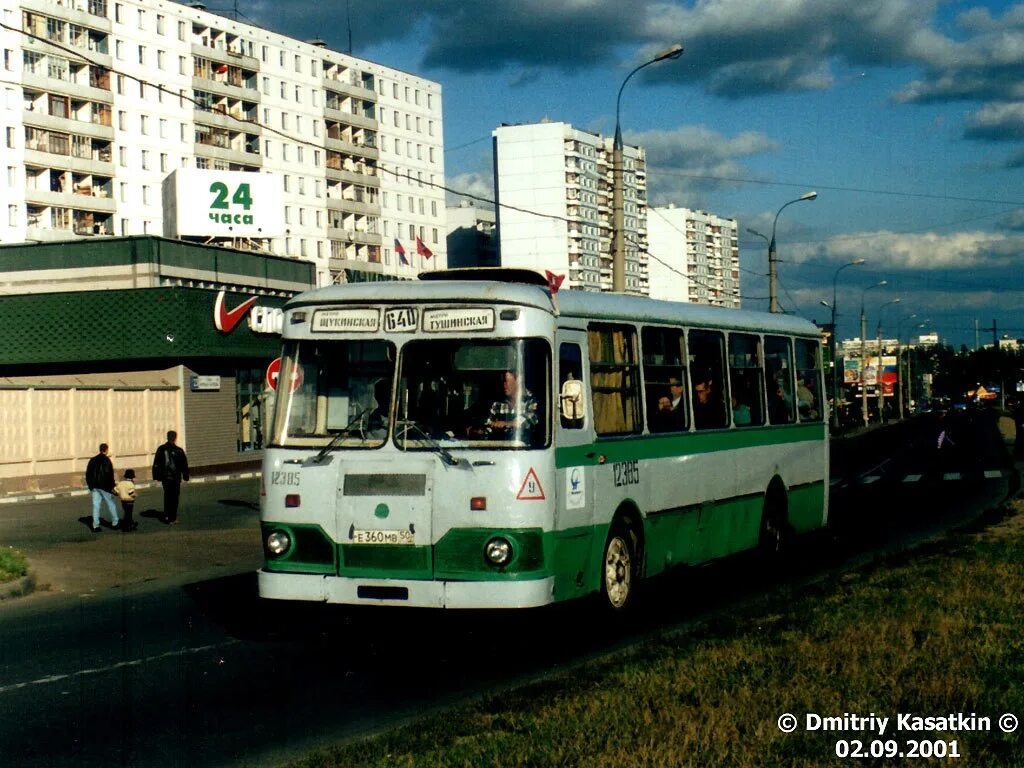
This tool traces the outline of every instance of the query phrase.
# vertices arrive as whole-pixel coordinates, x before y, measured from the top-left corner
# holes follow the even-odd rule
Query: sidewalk
[[[44,492],[16,493],[0,496],[0,505],[31,501],[35,501],[82,496],[86,496],[90,491],[86,488],[68,488]],[[259,470],[194,477],[189,481],[192,485],[210,482],[219,482],[229,480],[255,478],[261,475]],[[139,482],[134,485],[139,490],[160,486],[160,482],[153,481],[149,482]]]
[[[137,590],[196,581],[256,570],[263,563],[259,531],[259,472],[249,471],[199,477],[183,485],[179,524],[171,527],[159,521],[163,493],[159,483],[140,483],[135,516],[139,529],[127,534],[107,528],[105,508],[103,532],[91,532],[91,504],[87,490],[77,489],[0,498],[0,547],[14,547],[29,559],[29,576],[16,584],[0,585],[0,610],[10,601],[3,598],[23,597],[29,591],[29,600],[50,599],[57,594],[77,598],[98,596],[116,589]]]

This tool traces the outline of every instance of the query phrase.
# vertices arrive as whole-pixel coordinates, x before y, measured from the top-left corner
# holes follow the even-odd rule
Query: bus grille
[[[426,479],[425,474],[347,474],[344,479],[343,492],[344,496],[421,496],[425,495]]]

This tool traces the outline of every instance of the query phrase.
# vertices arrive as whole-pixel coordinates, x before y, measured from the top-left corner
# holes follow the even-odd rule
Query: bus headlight
[[[511,559],[513,551],[511,543],[506,539],[502,537],[496,537],[489,540],[485,546],[485,556],[488,562],[493,565],[500,566],[506,565]]]
[[[271,555],[279,556],[288,550],[291,544],[289,535],[282,531],[273,531],[266,537],[266,549]]]

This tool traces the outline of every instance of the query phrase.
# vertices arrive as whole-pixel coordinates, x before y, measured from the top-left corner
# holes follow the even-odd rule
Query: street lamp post
[[[620,108],[622,92],[626,84],[634,74],[645,67],[661,61],[679,58],[683,52],[683,46],[677,43],[632,70],[623,81],[619,89],[616,101],[616,117],[613,150],[613,292],[625,292],[624,202],[623,161],[623,145],[620,126]]]
[[[866,326],[865,303],[865,295],[869,290],[887,285],[887,280],[883,280],[862,290],[862,297],[860,313],[860,331],[861,347],[860,372],[862,403],[862,418],[864,426],[867,427],[869,423],[867,397],[866,364]]]
[[[815,200],[817,196],[816,190],[804,194],[799,197],[784,204],[776,213],[773,223],[768,255],[769,263],[769,312],[774,313],[780,312],[777,296],[777,269],[776,246],[776,227],[779,216],[784,209],[790,205],[798,202]]]
[[[902,345],[898,319],[897,342],[897,366],[899,393],[898,410],[900,420],[904,419],[904,386],[902,374]],[[908,335],[907,356],[907,377],[906,381],[907,399],[913,402],[912,381],[912,368],[911,349]],[[912,326],[911,331],[925,327],[929,321],[927,320]],[[908,319],[916,318],[916,314],[910,316]]]
[[[882,310],[887,306],[900,303],[901,299],[897,298],[881,304],[878,310],[878,319],[876,333],[877,364],[876,365],[876,386],[878,402],[879,418],[879,423],[884,423],[884,388],[882,378],[882,359],[881,336],[882,325],[881,321],[882,315]]]
[[[837,314],[837,280],[840,272],[848,267],[863,265],[867,260],[863,258],[858,258],[839,267],[834,273],[832,302],[830,307],[831,311],[832,334],[830,342],[833,371],[833,388],[832,397],[833,401],[832,418],[833,427],[839,428],[839,417],[838,404],[840,388],[840,378],[837,363],[837,335],[836,330]]]

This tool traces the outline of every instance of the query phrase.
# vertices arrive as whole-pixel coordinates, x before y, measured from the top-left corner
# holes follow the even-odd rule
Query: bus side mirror
[[[585,415],[585,410],[583,394],[583,385],[582,381],[575,379],[569,379],[564,381],[561,387],[560,402],[562,417],[567,420],[582,420]]]

